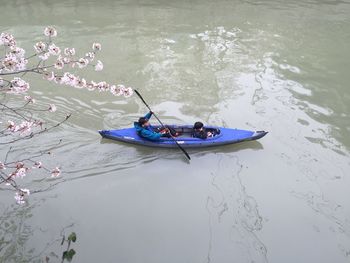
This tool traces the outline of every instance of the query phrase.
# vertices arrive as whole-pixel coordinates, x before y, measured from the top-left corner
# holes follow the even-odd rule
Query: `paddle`
[[[190,160],[191,160],[190,156],[189,155],[185,150],[177,141],[171,134],[172,133],[169,133],[171,137],[174,141],[180,150],[185,154],[189,161]],[[145,101],[141,95],[137,90],[134,90],[134,91],[142,101],[148,109],[152,112],[153,112],[150,107]],[[156,115],[157,114],[153,113],[154,117],[156,118],[163,128],[166,128],[162,122]]]

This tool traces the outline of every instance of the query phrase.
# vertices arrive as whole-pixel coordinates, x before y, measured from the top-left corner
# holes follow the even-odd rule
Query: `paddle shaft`
[[[150,107],[143,98],[140,93],[136,90],[134,90],[134,91],[142,101],[145,105],[153,114],[155,118],[156,118],[163,128],[166,128],[164,124],[162,122],[151,109]],[[178,147],[186,156],[189,160],[191,159],[189,155],[185,150],[177,141],[171,134],[172,133],[169,133],[171,137],[174,141]]]

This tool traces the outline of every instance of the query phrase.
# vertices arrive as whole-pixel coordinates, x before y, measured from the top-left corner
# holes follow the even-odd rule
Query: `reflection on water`
[[[240,262],[267,262],[267,249],[255,233],[262,229],[262,218],[259,214],[257,202],[253,197],[248,195],[240,177],[243,166],[239,161],[239,157],[229,157],[230,160],[221,157],[216,170],[212,171],[211,190],[208,195],[206,207],[209,215],[209,231],[210,235],[207,262],[220,262],[225,261],[229,258],[234,259]],[[230,173],[226,173],[227,169],[232,170]],[[227,163],[232,163],[228,168]]]
[[[38,220],[48,229],[59,231],[67,222],[66,215],[78,222],[76,230],[82,234],[77,261],[84,262],[96,261],[96,245],[106,259],[128,262],[227,262],[348,262],[350,255],[350,238],[348,189],[350,185],[349,171],[350,129],[350,95],[348,88],[350,8],[349,1],[275,1],[191,1],[148,1],[144,3],[133,1],[63,1],[48,3],[44,1],[9,1],[3,4],[0,31],[7,30],[18,36],[22,46],[32,48],[33,42],[41,38],[40,32],[45,24],[54,24],[59,30],[58,44],[85,50],[95,41],[102,42],[101,58],[105,64],[105,69],[100,76],[91,71],[86,78],[128,84],[138,89],[152,108],[165,123],[190,124],[198,120],[214,125],[266,131],[270,134],[258,142],[251,142],[211,149],[189,150],[192,160],[191,164],[184,163],[181,151],[133,146],[102,139],[96,130],[128,127],[148,110],[135,96],[126,100],[108,95],[43,84],[39,78],[32,81],[33,93],[39,103],[55,103],[59,110],[58,114],[46,117],[55,122],[68,113],[74,113],[70,120],[49,135],[33,141],[37,147],[22,142],[12,153],[18,157],[55,145],[62,140],[52,156],[44,161],[53,167],[59,165],[63,171],[61,180],[38,180],[39,176],[27,179],[33,189],[44,189],[55,183],[48,191],[38,194],[38,199],[54,195],[43,207],[36,205],[32,206],[33,221]],[[34,236],[32,246],[22,243],[13,248],[17,255],[34,247],[34,254],[39,252],[42,243],[34,237],[41,231],[31,228],[29,232],[22,229],[22,235]],[[92,244],[90,233],[102,237],[100,244]],[[14,16],[14,12],[21,15],[20,22]],[[24,259],[32,256],[24,253]]]

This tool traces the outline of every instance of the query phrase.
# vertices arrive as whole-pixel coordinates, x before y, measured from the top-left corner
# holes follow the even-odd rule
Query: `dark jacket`
[[[207,133],[206,129],[200,130],[200,131],[193,129],[192,136],[196,138],[205,139],[207,139],[208,135],[207,137]]]
[[[158,141],[163,135],[160,133],[154,131],[152,126],[151,125],[147,127],[142,127],[138,122],[134,122],[134,126],[139,136],[144,137],[142,138],[148,139],[152,141]],[[152,117],[152,113],[150,112],[143,116],[148,119],[149,119]]]

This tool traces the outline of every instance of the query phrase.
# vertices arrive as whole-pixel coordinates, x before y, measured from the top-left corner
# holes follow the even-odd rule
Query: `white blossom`
[[[94,51],[100,51],[101,49],[101,44],[99,43],[93,43],[92,48]]]
[[[64,65],[64,64],[63,60],[59,58],[59,60],[58,58],[54,65],[55,68],[61,70],[59,69],[63,69]]]
[[[30,191],[29,190],[24,188],[25,189],[18,189],[20,190],[16,192],[14,197],[18,205],[19,204],[24,204],[25,202],[25,195],[30,195]]]
[[[117,86],[113,85],[110,87],[110,91],[113,95],[118,96],[122,95],[123,94],[123,90],[124,86],[123,85],[119,85]]]
[[[107,91],[109,88],[109,84],[108,84],[104,81],[97,83],[97,88],[100,92],[105,91]]]
[[[50,104],[49,107],[48,111],[50,112],[54,112],[58,109],[57,108],[54,104]]]
[[[67,57],[63,57],[62,60],[64,64],[69,64],[71,61],[71,59]]]
[[[96,89],[97,88],[97,84],[93,81],[90,81],[90,83],[87,83],[87,89],[90,91],[92,91]]]
[[[84,78],[80,79],[78,77],[75,87],[78,88],[83,88],[87,87],[87,83],[85,79]]]
[[[64,54],[67,56],[74,56],[75,54],[75,48],[65,48],[64,50]]]
[[[44,35],[49,37],[53,37],[57,36],[57,32],[55,28],[51,26],[47,26],[49,27],[46,27],[44,31]]]
[[[124,89],[124,96],[127,98],[133,95],[133,89],[131,87],[127,87],[129,88]]]
[[[26,173],[27,169],[23,167],[21,168],[20,168],[16,171],[15,176],[15,177],[19,177],[22,178],[26,176]]]
[[[12,47],[16,46],[16,42],[13,36],[14,35],[8,34],[10,33],[3,32],[2,34],[1,32],[0,39],[0,46],[3,45],[10,47]]]
[[[85,54],[85,57],[89,59],[91,61],[93,61],[95,57],[95,53],[93,52],[89,52]]]
[[[49,53],[52,55],[57,56],[59,55],[61,51],[59,47],[57,47],[53,42],[48,48]]]
[[[53,75],[53,79],[56,84],[63,84],[62,81],[62,77],[61,76],[57,76]]]
[[[21,58],[25,55],[25,50],[23,48],[17,47],[13,46],[15,47],[11,47],[11,53],[16,56],[16,57]]]
[[[73,86],[73,87],[75,86],[77,81],[77,77],[72,74],[73,73],[65,72],[61,80],[61,83],[69,86]]]
[[[81,58],[78,60],[78,64],[79,68],[83,68],[87,66],[89,62],[89,60],[85,58]]]
[[[22,192],[28,195],[30,195],[30,193],[29,189],[20,189]]]
[[[55,169],[51,171],[51,177],[58,177],[59,176],[61,172],[59,168],[60,167],[56,167]]]
[[[46,60],[50,57],[50,53],[48,52],[46,52],[40,55],[39,56],[40,59],[42,60]]]
[[[98,60],[96,65],[95,66],[95,71],[101,71],[103,68],[103,63],[99,60]]]
[[[38,161],[36,161],[33,166],[33,168],[42,168],[42,162]]]
[[[26,66],[28,62],[28,60],[22,57],[23,58],[18,58],[16,68],[16,70],[20,71],[21,70],[25,70],[26,68]]]
[[[37,42],[34,46],[34,48],[37,53],[41,53],[45,51],[46,49],[46,45],[45,43],[40,41],[41,42]]]
[[[17,57],[14,55],[10,53],[7,53],[3,59],[2,59],[1,63],[5,70],[9,71],[13,71],[17,69],[16,68],[18,63]]]
[[[16,192],[14,197],[16,201],[17,204],[23,204],[25,203],[24,194],[21,192]]]

